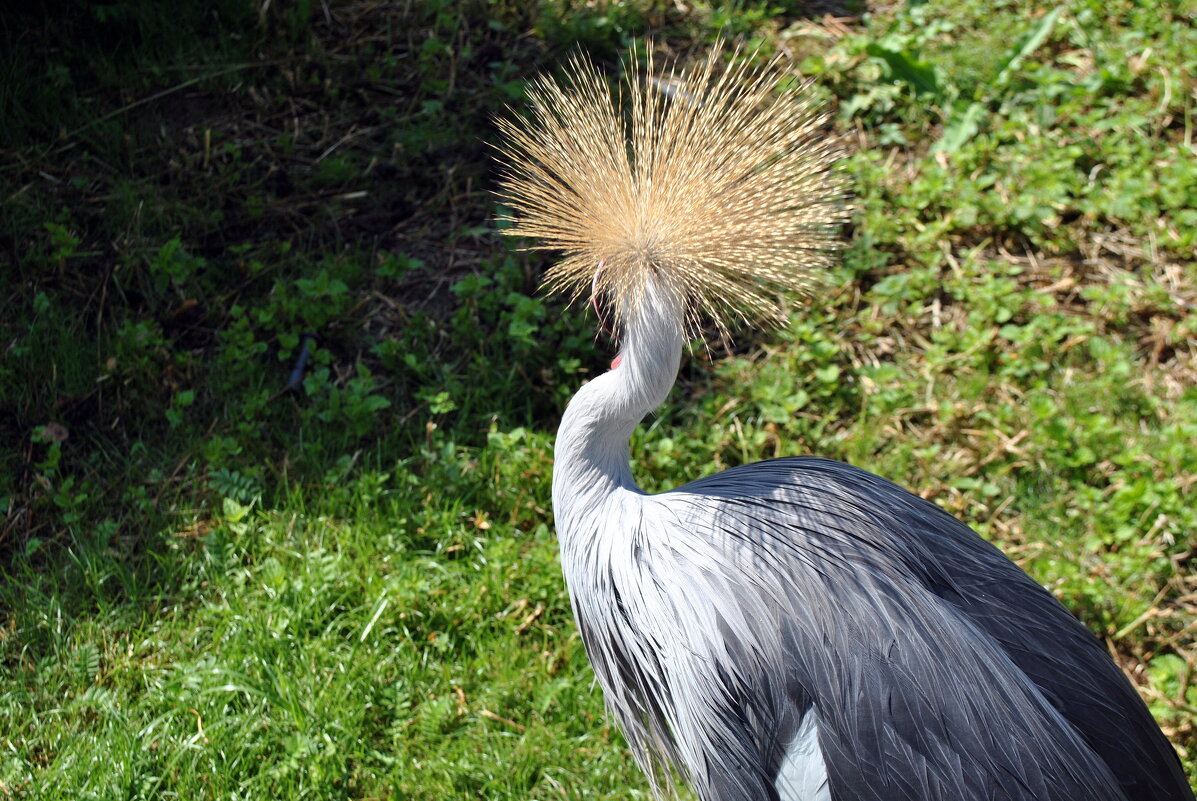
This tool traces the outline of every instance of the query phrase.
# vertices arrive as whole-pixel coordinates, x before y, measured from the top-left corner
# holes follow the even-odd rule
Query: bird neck
[[[624,325],[622,345],[615,367],[583,386],[567,406],[557,437],[553,481],[553,501],[559,535],[564,539],[573,534],[582,534],[585,521],[603,515],[602,503],[620,488],[640,492],[630,472],[629,438],[640,421],[663,402],[676,379],[684,343],[683,322],[684,306],[681,300],[651,282],[646,288],[642,301]]]

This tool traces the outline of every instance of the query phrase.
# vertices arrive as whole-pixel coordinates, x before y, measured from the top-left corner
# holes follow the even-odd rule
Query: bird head
[[[546,273],[546,286],[577,300],[588,292],[604,326],[618,337],[652,299],[666,298],[679,316],[678,324],[694,331],[705,317],[725,334],[730,321],[778,323],[787,318],[778,290],[808,290],[821,268],[831,263],[838,245],[838,227],[847,219],[846,182],[835,166],[843,149],[813,101],[809,83],[792,78],[780,57],[754,67],[754,55],[718,46],[695,68],[657,74],[650,54],[644,67],[631,60],[616,92],[583,56],[570,61],[560,82],[543,76],[530,86],[528,114],[500,119],[501,192],[510,211],[504,233],[534,240],[530,248],[559,251],[563,257]]]

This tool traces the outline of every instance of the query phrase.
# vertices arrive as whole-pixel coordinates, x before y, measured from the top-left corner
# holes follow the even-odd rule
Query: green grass
[[[114,601],[99,576],[86,592],[95,607],[64,611],[62,597],[29,593],[30,608],[13,620],[38,659],[24,668],[40,678],[5,695],[6,739],[20,749],[5,756],[5,786],[40,796],[64,791],[77,798],[160,797],[174,793],[212,797],[552,797],[556,786],[583,786],[598,797],[618,797],[640,781],[621,760],[594,693],[585,692],[587,667],[555,572],[553,543],[545,527],[522,535],[506,527],[494,538],[470,524],[470,515],[451,508],[423,514],[417,522],[449,535],[438,548],[406,518],[424,502],[421,488],[391,489],[385,476],[357,480],[352,490],[358,509],[349,522],[324,514],[297,497],[287,512],[250,513],[230,503],[229,514],[204,524],[213,528],[173,532],[165,560],[171,591]],[[61,614],[74,621],[68,632],[61,629]]]
[[[843,264],[779,333],[744,332],[733,349],[696,347],[668,404],[634,436],[635,472],[651,490],[769,455],[814,453],[853,462],[928,496],[1002,546],[1106,641],[1197,775],[1193,534],[1197,529],[1197,170],[1193,144],[1196,5],[917,2],[840,23],[812,22],[785,4],[624,3],[604,8],[549,2],[292,5],[259,18],[251,3],[169,18],[135,0],[104,8],[61,2],[63,42],[44,48],[48,17],[3,29],[4,61],[52,79],[6,82],[0,244],[9,254],[0,293],[0,798],[648,798],[647,788],[603,714],[561,583],[548,499],[553,430],[568,396],[610,358],[589,314],[535,293],[545,260],[512,249],[493,232],[492,115],[522,102],[524,81],[581,45],[614,74],[620,52],[646,37],[679,54],[726,34],[792,54],[838,111],[836,123],[852,145],[858,209]],[[88,26],[122,23],[138,33],[118,55],[95,49]],[[312,358],[296,387],[285,387],[305,341]]]

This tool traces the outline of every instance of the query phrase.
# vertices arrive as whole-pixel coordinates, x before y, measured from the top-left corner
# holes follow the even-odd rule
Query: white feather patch
[[[831,797],[828,784],[827,769],[818,742],[818,731],[813,708],[805,716],[799,729],[788,746],[774,786],[781,801],[830,801]]]

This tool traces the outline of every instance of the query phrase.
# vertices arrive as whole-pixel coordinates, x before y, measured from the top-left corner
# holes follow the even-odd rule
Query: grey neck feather
[[[582,387],[567,406],[556,440],[553,482],[553,501],[559,537],[564,540],[591,527],[584,525],[589,516],[601,513],[602,502],[620,488],[640,493],[629,468],[629,439],[637,424],[664,401],[677,376],[684,341],[682,300],[650,281],[635,313],[624,327],[620,364]]]

